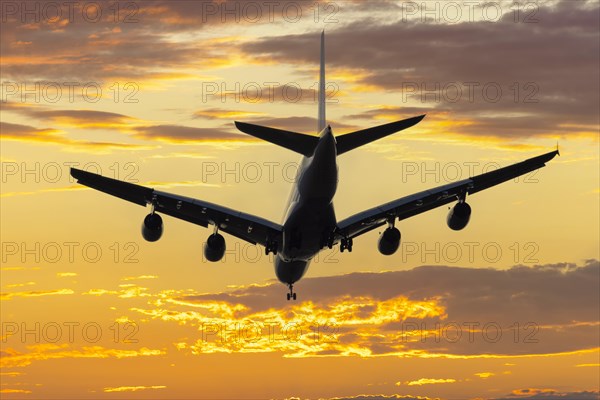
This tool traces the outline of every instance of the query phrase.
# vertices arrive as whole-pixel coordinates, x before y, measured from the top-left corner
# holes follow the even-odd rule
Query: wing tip
[[[399,121],[397,122],[408,122],[412,125],[409,126],[413,126],[419,123],[425,118],[427,114],[424,114],[409,118],[405,120]]]
[[[85,171],[72,167],[70,167],[70,175],[74,178],[78,180],[80,179],[82,174]]]

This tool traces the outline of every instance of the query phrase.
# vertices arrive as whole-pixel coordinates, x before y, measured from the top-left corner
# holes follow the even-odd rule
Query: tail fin
[[[273,128],[235,121],[235,125],[240,131],[296,152],[308,157],[312,156],[320,138],[300,133]],[[368,143],[382,138],[415,125],[426,116],[422,115],[350,133],[336,137],[337,154],[339,155]],[[326,126],[326,116],[325,107],[326,103],[325,66],[325,53],[324,30],[321,35],[320,67],[318,97],[318,133],[324,130]]]
[[[356,148],[389,135],[408,128],[420,122],[425,116],[424,114],[420,116],[414,117],[362,130],[357,131],[339,136],[336,137],[337,146],[337,154],[339,155]]]
[[[295,132],[235,121],[235,125],[240,131],[299,153],[308,157],[313,154],[319,139],[318,137],[311,136]],[[320,68],[318,94],[318,132],[320,132],[326,127],[325,104],[326,95],[325,90],[325,74],[324,31],[322,31],[321,36]]]
[[[326,117],[325,104],[326,98],[325,75],[325,46],[324,29],[321,35],[320,65],[319,83],[318,90],[318,127],[317,133],[321,132],[325,128],[326,124]]]
[[[245,133],[272,143],[307,156],[311,156],[313,154],[319,139],[318,137],[308,135],[300,133],[273,128],[252,124],[235,121],[236,128]]]

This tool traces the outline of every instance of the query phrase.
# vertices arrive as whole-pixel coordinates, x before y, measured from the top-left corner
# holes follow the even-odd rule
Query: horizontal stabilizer
[[[252,124],[235,121],[235,125],[240,131],[250,135],[264,140],[288,149],[307,156],[311,156],[313,154],[319,139],[318,137],[308,135],[300,133],[273,128]]]
[[[422,115],[420,116],[414,117],[366,129],[353,132],[336,137],[337,145],[337,154],[339,155],[356,148],[382,138],[415,125],[421,121],[426,115]]]

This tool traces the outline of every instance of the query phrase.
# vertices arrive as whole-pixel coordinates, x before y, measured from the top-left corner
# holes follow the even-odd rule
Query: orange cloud
[[[126,281],[136,280],[147,279],[156,279],[159,277],[155,275],[141,275],[139,276],[130,276],[122,278],[121,280]]]
[[[151,147],[138,145],[112,142],[100,142],[73,140],[66,137],[63,132],[51,128],[39,129],[31,126],[4,122],[0,122],[0,129],[2,132],[2,140],[8,140],[46,144],[55,144],[63,146],[71,150],[79,150],[84,149],[89,150],[93,150],[101,152],[116,149],[147,149]]]
[[[36,361],[52,359],[75,358],[126,358],[148,356],[155,356],[165,354],[164,350],[150,349],[145,347],[135,350],[112,349],[99,346],[93,346],[83,347],[79,349],[73,349],[67,344],[60,345],[48,344],[43,345],[27,346],[29,352],[20,352],[11,348],[3,349],[0,363],[0,367],[4,368],[25,367]]]
[[[24,389],[12,389],[8,388],[6,389],[0,389],[0,393],[11,394],[28,394],[32,393],[32,391]]]
[[[444,379],[424,378],[417,379],[419,380],[405,382],[404,385],[413,386],[419,386],[431,384],[453,383],[457,382],[456,381],[455,379]],[[399,386],[402,385],[399,381],[395,384]]]
[[[210,108],[196,111],[192,114],[196,118],[219,119],[225,119],[231,121],[237,119],[249,117],[263,116],[267,114],[259,112],[244,111],[238,110],[231,110],[219,108]]]
[[[107,393],[116,392],[134,392],[143,390],[156,389],[163,389],[167,387],[168,386],[160,385],[155,385],[151,386],[130,386],[110,387],[104,388],[103,391]]]
[[[52,295],[69,295],[74,294],[74,291],[70,289],[55,289],[57,290],[35,291],[13,292],[4,292],[0,293],[0,300],[9,300],[15,297],[38,297]]]

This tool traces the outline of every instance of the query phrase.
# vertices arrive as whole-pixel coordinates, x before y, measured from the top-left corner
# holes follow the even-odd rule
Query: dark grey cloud
[[[504,270],[485,268],[480,269],[442,266],[422,266],[410,270],[378,273],[355,273],[341,276],[306,278],[295,286],[301,299],[309,299],[315,308],[325,312],[341,302],[354,302],[355,311],[345,317],[366,320],[381,316],[381,307],[396,307],[401,297],[420,304],[434,304],[444,308],[443,314],[401,317],[380,322],[376,335],[369,329],[362,331],[356,325],[343,325],[344,316],[335,317],[340,320],[339,339],[341,344],[351,344],[369,349],[372,354],[389,354],[401,351],[426,351],[431,353],[465,355],[496,354],[513,355],[558,353],[596,348],[600,339],[597,319],[600,309],[599,289],[600,285],[600,263],[591,259],[582,266],[566,263],[543,265],[533,267],[517,266]],[[194,303],[220,301],[232,304],[242,304],[248,308],[237,317],[259,313],[273,308],[273,298],[283,298],[284,286],[276,283],[266,286],[250,286],[224,293],[181,296],[177,300]],[[297,311],[288,302],[286,311],[292,319]],[[417,332],[417,336],[407,337],[411,332]],[[336,349],[320,349],[334,353]]]
[[[53,141],[60,140],[57,135],[58,131],[51,128],[38,128],[31,126],[0,121],[0,131],[2,134],[2,138],[7,139],[12,138],[14,139],[21,138],[25,140],[37,140],[41,141],[48,140]]]
[[[66,121],[77,124],[89,126],[95,124],[123,124],[134,120],[135,118],[122,114],[118,113],[95,110],[84,110],[52,109],[44,107],[22,104],[11,102],[4,102],[0,107],[1,110],[9,111],[40,120],[59,121]]]
[[[400,395],[396,394],[388,395],[381,394],[369,395],[363,395],[338,397],[326,399],[329,400],[435,400],[440,398],[434,398],[422,396]],[[324,398],[319,400],[325,400]]]
[[[549,3],[540,3],[536,16],[538,23],[515,23],[511,12],[497,22],[466,22],[454,24],[412,22],[384,23],[355,23],[327,33],[327,62],[329,66],[356,69],[365,74],[362,83],[377,87],[381,90],[397,93],[402,102],[412,106],[415,102],[434,111],[450,111],[454,119],[474,119],[476,123],[464,132],[471,135],[518,136],[523,137],[539,135],[567,134],[579,130],[597,131],[600,87],[599,66],[598,3],[563,1],[554,6]],[[314,63],[318,56],[315,33],[264,38],[241,46],[243,51],[256,57],[273,59],[292,64]]]
[[[600,397],[600,393],[596,391],[561,392],[553,390],[547,390],[541,391],[538,389],[520,389],[517,394],[513,394],[506,397],[490,399],[491,400],[566,400],[598,400]],[[365,395],[345,396],[329,398],[326,400],[401,400],[433,400],[434,398],[423,396],[417,396],[394,394],[390,395],[378,394],[371,395],[363,394]]]
[[[596,400],[600,399],[600,392],[596,391],[561,392],[553,390],[549,390],[541,391],[537,389],[520,389],[517,394],[509,395],[506,397],[492,399],[495,400],[516,400],[514,399],[523,400],[565,400]]]
[[[193,66],[196,71],[208,68],[237,54],[235,37],[230,43],[219,40],[172,40],[172,34],[200,33],[234,25],[250,27],[256,25],[272,24],[275,30],[283,25],[300,21],[290,21],[298,10],[302,21],[309,22],[313,20],[314,2],[291,0],[273,2],[263,1],[185,1],[151,0],[124,2],[105,0],[90,2],[57,2],[50,0],[37,0],[33,2],[11,2],[2,8],[2,23],[0,27],[0,53],[3,59],[3,78],[21,81],[40,79],[55,81],[103,82],[118,79],[126,79],[134,82],[168,76],[171,69]],[[32,12],[25,13],[25,7]]]

